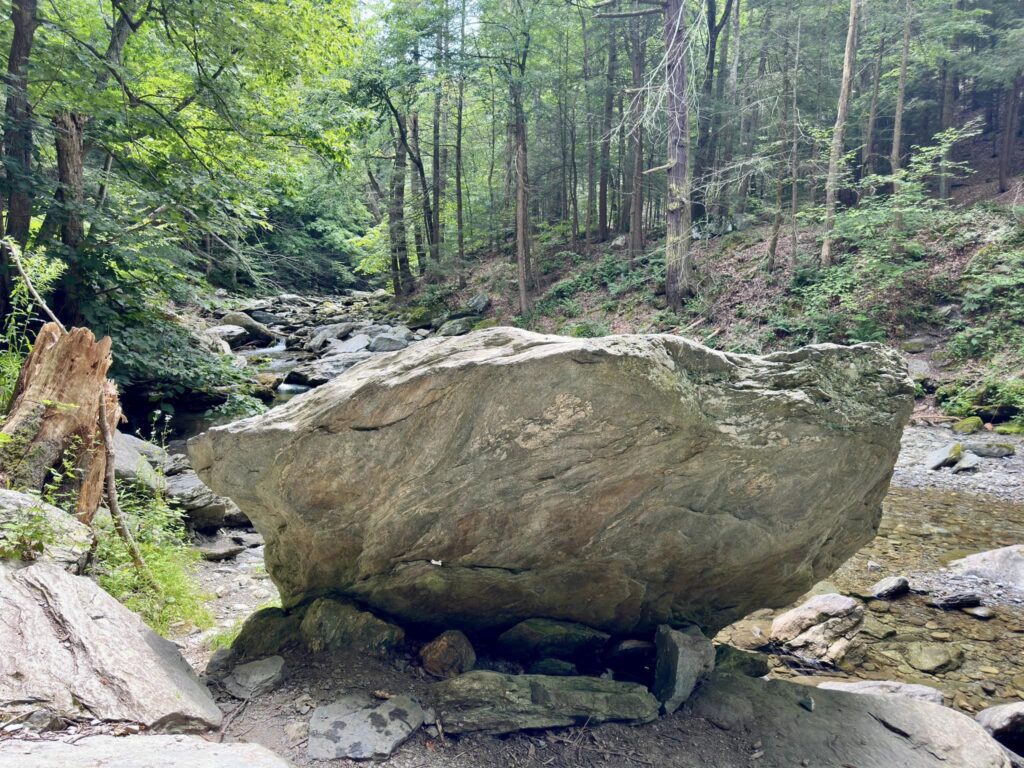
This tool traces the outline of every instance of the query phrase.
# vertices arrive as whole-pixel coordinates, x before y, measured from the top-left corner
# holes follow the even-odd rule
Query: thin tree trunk
[[[87,288],[83,283],[84,278],[79,266],[79,254],[84,238],[84,226],[82,215],[84,204],[84,130],[86,118],[74,112],[62,111],[53,116],[58,177],[58,187],[56,199],[59,206],[61,223],[60,232],[67,266],[55,290],[55,301],[58,313],[71,325],[81,325],[81,301]]]
[[[413,232],[418,271],[421,276],[425,274],[427,265],[427,256],[424,238],[424,221],[420,218],[414,218]],[[414,152],[420,153],[419,125],[418,112],[413,110],[410,115],[409,121],[410,127],[410,141]],[[411,190],[414,205],[419,202],[421,198],[425,193],[419,175],[414,172],[411,176]]]
[[[463,128],[465,89],[465,74],[464,70],[466,7],[466,0],[461,0],[460,9],[459,70],[458,97],[456,120],[455,171],[456,201],[456,211],[458,262],[457,266],[460,286],[464,285],[465,253],[463,181],[464,170],[463,165]]]
[[[717,16],[717,0],[705,0],[706,19],[708,34],[704,76],[702,80],[700,106],[698,114],[698,136],[695,169],[696,182],[693,186],[692,195],[692,216],[699,219],[706,216],[707,178],[713,159],[711,155],[712,147],[712,117],[718,108],[713,104],[714,80],[719,36],[729,19],[733,0],[727,0],[720,21]]]
[[[868,175],[874,172],[874,156],[873,152],[874,134],[877,118],[877,112],[882,64],[886,45],[884,34],[880,39],[872,74],[872,88],[869,109],[865,127],[861,161],[862,175]]]
[[[635,20],[633,25],[630,57],[633,91],[631,95],[632,118],[631,122],[633,144],[632,151],[632,199],[630,204],[629,239],[628,253],[632,266],[636,267],[636,262],[642,253],[644,245],[643,220],[643,207],[644,203],[643,186],[644,154],[643,118],[644,110],[643,87],[644,66],[646,55],[646,16]]]
[[[5,192],[8,211],[5,233],[23,248],[28,240],[32,210],[32,191],[31,172],[33,144],[31,107],[28,96],[27,73],[36,30],[40,23],[37,14],[37,0],[13,0],[11,7],[12,35],[5,84],[7,95],[5,107],[5,125],[3,137],[3,161],[5,173]],[[0,304],[4,309],[10,286],[8,261],[0,254],[0,289],[3,293]],[[0,235],[4,232],[1,220]]]
[[[690,129],[686,55],[688,33],[685,14],[685,0],[666,0],[665,35],[668,127],[666,212],[667,216],[666,249],[666,291],[669,307],[680,309],[683,299],[696,291],[696,272],[690,247],[689,135]]]
[[[604,116],[600,152],[600,171],[598,195],[598,241],[604,242],[609,237],[609,190],[611,167],[611,138],[613,123],[617,50],[617,37],[614,23],[608,23],[609,34],[605,93],[604,98]]]
[[[833,132],[826,186],[824,234],[820,256],[821,266],[829,266],[833,263],[832,244],[832,231],[836,210],[836,201],[841,173],[840,165],[843,157],[844,140],[855,61],[857,23],[860,0],[851,0],[849,19],[845,48],[843,72],[836,120]]]
[[[912,0],[905,0],[905,14],[902,45],[899,75],[895,109],[893,135],[890,159],[891,171],[893,178],[893,197],[897,196],[899,191],[899,173],[901,166],[901,147],[905,98],[912,24]],[[897,206],[895,218],[895,226],[898,231],[903,228],[903,220],[902,213],[897,200]]]
[[[528,286],[531,270],[529,240],[529,213],[526,122],[522,99],[522,79],[512,83],[513,130],[514,153],[516,240],[517,274],[520,314],[526,316],[531,308]]]
[[[745,157],[750,158],[753,154],[756,136],[760,120],[760,111],[755,105],[758,97],[754,91],[749,94],[747,101],[747,113],[741,123],[741,144]],[[762,82],[767,70],[768,50],[768,43],[771,19],[771,5],[766,10],[762,21],[763,41],[760,49],[756,83]],[[741,215],[745,214],[748,200],[751,177],[750,172],[744,171],[741,176],[738,193],[737,208],[737,213]]]
[[[792,233],[792,247],[790,261],[793,266],[797,266],[798,250],[798,218],[797,218],[799,198],[799,136],[798,103],[799,65],[800,60],[802,19],[797,20],[795,52],[793,67],[791,103],[791,140],[789,170],[790,178],[790,210]]]
[[[943,60],[942,69],[942,100],[940,117],[941,125],[941,130],[945,131],[953,126],[955,119],[957,102],[956,79],[953,69],[953,60],[958,49],[958,41],[955,34],[950,44],[951,56]],[[940,159],[938,174],[938,199],[943,200],[949,199],[951,183],[949,165],[951,160],[952,148],[950,147]],[[954,10],[962,8],[963,0],[954,0],[953,5]]]
[[[412,291],[413,279],[409,265],[407,247],[407,237],[404,217],[405,203],[406,167],[406,151],[404,142],[398,139],[395,143],[395,156],[390,187],[391,194],[388,208],[389,236],[391,248],[391,271],[395,296],[407,294]]]
[[[1024,89],[1024,74],[1019,74],[1015,80],[1007,89],[1002,144],[999,162],[999,193],[1006,192],[1009,188],[1009,181],[1013,168],[1014,150],[1016,146],[1016,138],[1019,120],[1019,107],[1022,89]]]

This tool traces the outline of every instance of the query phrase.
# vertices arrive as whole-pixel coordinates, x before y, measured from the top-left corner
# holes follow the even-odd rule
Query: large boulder
[[[688,715],[704,718],[719,728],[759,743],[757,765],[769,768],[795,766],[881,768],[1011,768],[1003,749],[975,721],[949,708],[912,699],[809,688],[798,684],[739,676],[716,675],[683,706]]]
[[[153,632],[135,615],[88,578],[71,575],[54,563],[41,562],[16,570],[0,561],[0,719],[25,716],[38,711],[63,719],[137,722],[152,730],[204,730],[221,724],[221,711],[174,645]]]
[[[121,737],[99,735],[76,739],[72,741],[8,741],[0,744],[0,764],[7,768],[132,768],[291,768],[293,764],[260,745],[252,743],[216,743],[192,736],[148,735]]]
[[[457,338],[427,340],[397,353],[365,361],[344,375],[266,414],[210,430],[190,441],[192,462],[210,488],[235,500],[267,539],[267,567],[288,607],[322,594],[343,594],[394,618],[438,628],[502,629],[531,616],[575,621],[612,633],[653,632],[658,624],[696,624],[713,631],[763,606],[785,606],[873,538],[914,393],[899,355],[878,345],[822,345],[761,357],[716,352],[680,337],[659,335],[572,339],[496,327]]]
[[[115,479],[143,485],[151,491],[156,492],[165,488],[166,482],[156,467],[164,468],[168,460],[167,453],[160,447],[132,435],[117,431],[114,435]]]

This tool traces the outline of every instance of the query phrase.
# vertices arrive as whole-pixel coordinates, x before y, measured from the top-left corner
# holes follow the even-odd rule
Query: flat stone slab
[[[686,715],[705,718],[715,726],[760,743],[761,758],[750,764],[776,768],[787,766],[889,768],[1011,768],[1004,750],[976,722],[952,709],[907,698],[858,694],[748,677],[715,674],[682,708]]]
[[[324,760],[345,758],[354,759],[382,759],[389,756],[423,724],[424,714],[418,703],[409,696],[397,696],[385,701],[378,701],[363,693],[353,693],[342,697],[330,705],[320,706],[314,710],[309,726],[308,754],[310,758]]]
[[[245,699],[270,691],[274,688],[284,679],[285,663],[283,657],[275,655],[267,658],[238,665],[223,679],[223,687],[236,698]]]
[[[474,671],[433,685],[431,693],[433,703],[447,733],[485,732],[497,734],[524,730],[618,721],[639,724],[653,721],[658,717],[659,703],[651,693],[641,685],[592,677],[570,677],[539,675],[510,675],[487,671]]]
[[[819,684],[818,688],[826,690],[834,690],[855,693],[908,698],[940,705],[944,703],[943,693],[937,689],[929,686],[892,681],[865,680],[853,682],[827,682]]]
[[[0,742],[0,764],[5,768],[293,768],[293,764],[260,745],[249,743],[216,743],[196,737],[164,735],[147,735],[116,737],[103,735],[80,738],[72,743],[59,741],[12,741]]]

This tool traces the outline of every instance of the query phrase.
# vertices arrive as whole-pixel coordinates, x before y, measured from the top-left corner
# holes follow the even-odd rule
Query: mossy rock
[[[295,646],[301,643],[300,628],[304,611],[287,612],[277,606],[258,610],[247,618],[231,647],[231,651],[238,660],[256,659],[276,654],[289,646]]]
[[[476,323],[473,327],[474,331],[488,328],[497,327],[499,324],[498,320],[494,318],[487,318]]]
[[[973,416],[961,420],[955,423],[952,427],[953,432],[959,434],[973,434],[983,429],[984,425],[983,420],[977,416]]]
[[[431,327],[434,319],[441,313],[436,309],[424,306],[414,306],[409,309],[405,316],[405,325],[412,330]]]
[[[352,605],[325,598],[321,598],[313,602],[308,608],[301,624],[301,636],[311,651],[317,652],[349,649],[382,656],[386,655],[404,641],[406,635],[402,629]]]
[[[997,425],[994,430],[997,434],[1006,435],[1024,435],[1024,424],[1013,422]]]

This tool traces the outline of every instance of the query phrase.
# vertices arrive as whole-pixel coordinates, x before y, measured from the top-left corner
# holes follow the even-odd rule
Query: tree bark
[[[526,122],[522,98],[522,78],[513,80],[512,89],[514,160],[514,168],[516,203],[515,208],[516,236],[517,275],[520,315],[526,315],[531,308],[528,286],[531,271],[529,237],[529,213]]]
[[[81,300],[87,290],[80,266],[80,252],[84,239],[84,225],[82,214],[85,205],[84,184],[84,129],[88,119],[77,113],[62,110],[53,116],[54,133],[58,176],[58,186],[56,198],[60,213],[60,231],[66,268],[55,290],[55,302],[58,315],[62,316],[69,325],[81,325]]]
[[[1005,118],[999,164],[999,193],[1006,192],[1009,188],[1009,181],[1013,168],[1013,163],[1019,119],[1019,108],[1022,90],[1024,90],[1024,73],[1018,75],[1013,83],[1007,88],[1005,112]]]
[[[886,43],[884,34],[880,39],[877,53],[872,73],[872,88],[868,114],[865,126],[861,160],[862,175],[874,173],[874,156],[873,152],[874,134],[877,118],[877,111],[880,86],[882,63],[885,52]]]
[[[57,324],[51,322],[43,326],[18,378],[9,414],[0,432],[5,436],[0,445],[0,486],[40,492],[52,481],[55,471],[64,476],[60,490],[77,495],[76,514],[82,522],[89,523],[102,498],[105,460],[97,430],[100,400],[107,388],[106,375],[111,362],[109,336],[98,341],[87,328],[74,328],[65,334]],[[65,472],[66,467],[74,467],[74,472]]]
[[[37,14],[37,0],[13,0],[11,10],[13,32],[5,82],[7,93],[3,142],[6,193],[8,213],[6,234],[22,247],[27,243],[32,211],[32,185],[30,177],[33,145],[31,108],[28,97],[27,73],[36,30],[40,23]]]
[[[464,219],[463,178],[463,130],[465,87],[465,74],[464,69],[466,9],[466,0],[462,0],[460,6],[459,71],[458,96],[456,120],[455,170],[456,214],[458,261],[457,267],[460,286],[464,284],[465,254]]]
[[[668,125],[666,214],[667,218],[666,247],[666,291],[669,307],[680,309],[683,298],[693,294],[696,289],[696,273],[690,246],[689,132],[690,128],[686,57],[687,40],[688,36],[685,15],[685,0],[666,0],[665,35]]]
[[[598,227],[597,240],[603,242],[609,238],[609,190],[611,167],[611,137],[613,125],[616,68],[617,62],[617,37],[614,23],[608,23],[609,32],[606,77],[604,100],[604,116],[600,149],[600,165],[598,187]]]
[[[820,257],[821,266],[830,266],[833,262],[831,230],[835,219],[837,193],[840,181],[840,166],[843,154],[845,131],[855,62],[857,23],[860,0],[851,0],[848,27],[845,47],[843,72],[836,120],[833,132],[826,184],[826,193],[824,233]]]
[[[698,117],[698,136],[695,169],[697,183],[692,192],[692,218],[703,218],[706,214],[707,176],[713,162],[712,149],[712,116],[717,112],[717,106],[713,104],[714,82],[716,64],[718,41],[722,31],[729,19],[733,0],[726,0],[721,19],[717,18],[717,0],[705,0],[705,6],[708,35],[704,76],[702,80],[700,106]]]
[[[642,253],[644,245],[643,218],[643,201],[644,140],[643,123],[644,108],[643,89],[644,66],[646,55],[646,16],[635,20],[633,24],[630,58],[633,90],[631,103],[632,119],[632,137],[633,141],[632,154],[633,159],[630,209],[628,254],[633,267]]]
[[[901,146],[907,76],[912,24],[912,0],[905,0],[905,14],[899,74],[894,119],[893,137],[890,157],[891,173],[893,177],[893,196],[897,195],[899,191],[899,173],[901,166]],[[903,223],[902,213],[897,202],[897,207],[894,224],[897,230],[902,229]]]
[[[389,233],[391,252],[391,269],[395,295],[398,296],[410,293],[413,288],[413,277],[409,266],[406,229],[404,216],[405,200],[406,167],[407,165],[405,144],[399,140],[395,142],[395,156],[390,187],[391,195],[388,211]]]

